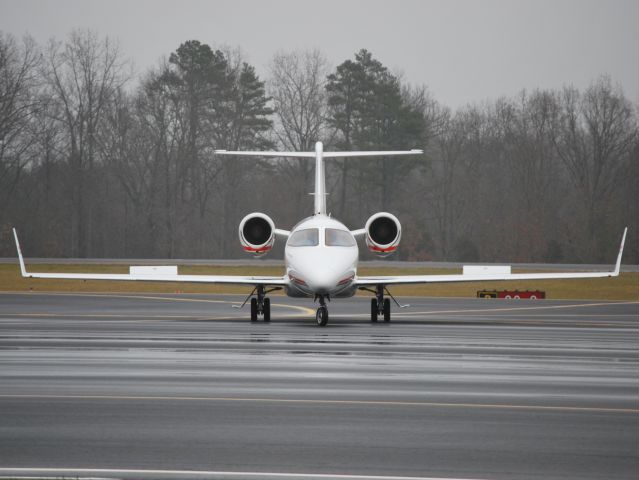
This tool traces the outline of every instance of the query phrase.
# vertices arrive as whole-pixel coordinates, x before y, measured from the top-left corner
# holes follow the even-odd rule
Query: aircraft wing
[[[383,276],[375,276],[357,277],[355,281],[357,286],[391,285],[436,283],[459,282],[497,281],[532,280],[555,279],[602,278],[603,277],[614,277],[618,276],[620,272],[621,262],[627,231],[627,226],[623,234],[619,251],[615,267],[613,271],[569,272],[533,273],[497,274],[479,274],[427,275]]]
[[[19,243],[17,233],[14,227],[13,231],[20,263],[22,277],[31,278],[66,279],[85,280],[144,281],[179,282],[246,285],[283,286],[288,284],[287,278],[283,276],[279,277],[273,276],[243,276],[221,275],[167,275],[159,274],[143,275],[121,274],[77,273],[49,273],[27,272],[24,260]]]

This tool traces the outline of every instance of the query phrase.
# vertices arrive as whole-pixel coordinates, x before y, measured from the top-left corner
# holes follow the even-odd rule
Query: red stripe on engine
[[[270,251],[272,247],[268,246],[260,248],[255,248],[248,246],[244,246],[246,247],[243,247],[245,251],[253,253],[260,253]]]
[[[397,249],[397,246],[393,246],[386,248],[382,248],[371,245],[370,248],[371,251],[380,252],[384,252],[382,253],[394,251]]]

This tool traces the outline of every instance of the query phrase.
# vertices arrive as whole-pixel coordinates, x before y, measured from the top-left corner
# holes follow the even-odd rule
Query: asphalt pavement
[[[249,323],[247,309],[231,308],[243,300],[240,296],[218,295],[78,294],[0,293],[0,476],[72,476],[110,478],[353,478],[357,476],[490,479],[637,479],[639,462],[639,302],[404,298],[412,307],[393,311],[393,322],[370,324],[368,297],[331,301],[329,326],[321,328],[314,324],[314,306],[310,300],[272,297],[272,322]]]

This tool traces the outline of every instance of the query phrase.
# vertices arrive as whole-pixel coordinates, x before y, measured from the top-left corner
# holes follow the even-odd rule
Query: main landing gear
[[[316,322],[318,326],[326,326],[328,322],[329,316],[327,307],[325,301],[327,297],[330,302],[330,297],[322,295],[316,295],[315,300],[319,299],[320,305],[316,312]]]
[[[250,300],[250,318],[251,322],[256,322],[261,315],[264,322],[270,322],[271,316],[270,299],[265,296],[271,292],[282,289],[279,287],[273,288],[267,291],[263,285],[257,285],[242,304],[241,306],[237,306],[236,308],[241,308]]]
[[[270,322],[270,298],[263,298],[261,304],[258,299],[252,297],[251,302],[251,322],[255,322],[258,320],[258,316],[262,314],[264,322]]]
[[[371,322],[376,323],[381,316],[384,322],[391,322],[391,304],[390,299],[391,299],[395,302],[399,308],[404,308],[410,305],[401,305],[385,287],[384,285],[377,285],[375,290],[364,287],[360,287],[361,290],[369,291],[375,295],[375,298],[371,298]],[[391,298],[385,298],[385,293]]]
[[[384,322],[390,322],[391,318],[391,310],[390,299],[384,297],[384,289],[383,285],[377,285],[375,293],[376,297],[371,299],[371,322],[377,322],[379,316],[382,316]]]

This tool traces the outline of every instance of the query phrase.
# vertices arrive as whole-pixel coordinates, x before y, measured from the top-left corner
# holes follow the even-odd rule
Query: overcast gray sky
[[[174,50],[185,40],[196,39],[214,46],[225,45],[241,47],[248,60],[264,78],[269,60],[277,50],[319,48],[335,66],[365,47],[390,70],[403,72],[406,80],[416,84],[426,84],[437,100],[453,107],[514,94],[523,88],[557,88],[569,83],[583,89],[601,74],[608,74],[621,85],[629,99],[639,103],[639,0],[631,0],[438,1],[400,0],[206,0],[0,0],[0,30],[18,35],[28,32],[42,43],[52,37],[63,40],[72,28],[89,28],[118,39],[123,52],[135,62],[138,71],[143,71]]]

